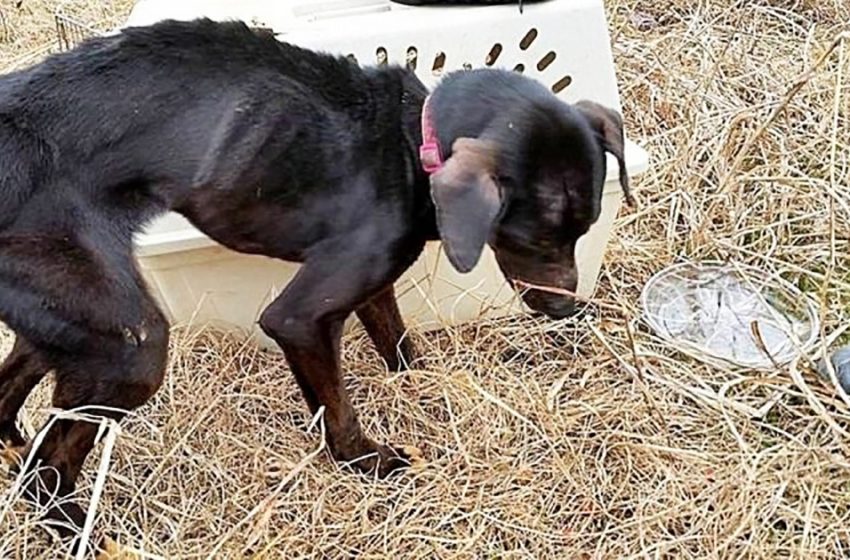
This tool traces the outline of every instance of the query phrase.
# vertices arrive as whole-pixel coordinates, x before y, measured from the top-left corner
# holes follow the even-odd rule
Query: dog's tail
[[[17,217],[24,205],[33,195],[39,183],[48,171],[49,147],[30,133],[20,128],[8,119],[0,116],[0,232]]]

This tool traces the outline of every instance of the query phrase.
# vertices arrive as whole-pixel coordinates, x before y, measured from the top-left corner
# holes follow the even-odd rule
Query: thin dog
[[[335,459],[383,477],[410,462],[413,451],[373,442],[363,431],[340,376],[340,341],[344,320],[355,312],[389,367],[397,370],[414,358],[393,292],[393,283],[416,260],[428,240],[440,240],[455,269],[472,270],[488,243],[507,279],[573,291],[576,287],[575,245],[599,216],[608,151],[619,161],[621,185],[631,203],[623,156],[623,128],[620,114],[590,101],[566,104],[539,83],[512,72],[487,69],[450,73],[430,94],[414,74],[400,67],[361,68],[345,59],[301,49],[235,22],[169,21],[87,41],[77,48],[0,79],[0,319],[17,333],[14,348],[0,368],[0,436],[9,448],[48,467],[34,482],[65,496],[73,492],[82,464],[95,443],[96,425],[59,417],[35,450],[16,428],[16,414],[35,385],[51,370],[56,376],[53,404],[60,409],[80,409],[115,419],[145,403],[163,383],[170,327],[147,290],[133,258],[133,237],[152,219],[168,211],[178,211],[209,236],[232,250],[303,263],[295,278],[258,319],[263,330],[279,344],[311,412],[323,407],[329,447]],[[573,313],[574,299],[544,291],[523,292],[528,307],[556,319]],[[80,528],[85,512],[67,500],[49,510],[49,517]],[[33,486],[30,495],[45,497]]]

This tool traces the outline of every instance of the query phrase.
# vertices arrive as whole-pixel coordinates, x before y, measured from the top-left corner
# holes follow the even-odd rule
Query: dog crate
[[[59,51],[71,49],[81,41],[91,36],[99,34],[96,29],[84,23],[76,18],[65,13],[62,5],[54,12],[54,17],[57,35]]]
[[[446,72],[485,66],[514,70],[540,81],[568,103],[586,98],[620,110],[620,102],[602,0],[556,0],[526,5],[521,13],[516,5],[481,7],[410,7],[385,0],[275,1],[142,0],[137,3],[126,25],[147,25],[163,19],[191,19],[202,16],[217,20],[240,19],[253,26],[272,29],[279,39],[309,48],[348,56],[362,65],[405,64],[431,88]],[[177,323],[212,323],[240,328],[256,334],[261,343],[269,344],[255,324],[263,308],[284,288],[299,266],[256,256],[240,255],[217,245],[175,213],[152,224],[137,240],[140,266],[167,314]],[[395,284],[400,306],[408,324],[423,328],[515,313],[523,307],[502,275],[489,248],[471,273],[459,274],[451,267],[438,242],[429,243],[419,261]],[[589,296],[594,290],[607,244],[622,198],[616,161],[610,156],[600,219],[578,243],[579,294]],[[640,147],[627,140],[625,156],[629,173],[634,177],[646,169],[649,157]]]

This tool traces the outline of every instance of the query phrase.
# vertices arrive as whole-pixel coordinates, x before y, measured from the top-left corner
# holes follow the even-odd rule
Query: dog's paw
[[[413,466],[412,458],[417,456],[421,458],[421,454],[416,447],[408,447],[394,448],[386,446],[380,446],[378,450],[378,455],[376,467],[379,478],[384,479],[399,471],[407,469]]]
[[[101,545],[101,549],[96,556],[96,560],[137,560],[142,559],[140,555],[122,546],[114,540],[108,537],[103,539]]]
[[[404,446],[396,450],[400,456],[404,457],[407,461],[410,468],[418,470],[424,467],[426,463],[425,457],[420,449],[414,446]]]
[[[1,424],[0,425],[0,442],[3,448],[12,447],[18,447],[26,445],[27,441],[20,432],[15,425],[14,422],[6,422]]]
[[[0,461],[5,464],[11,474],[16,474],[24,464],[29,451],[28,445],[9,445],[4,442],[4,446],[2,450],[0,450]]]
[[[349,463],[356,470],[373,476],[376,472],[379,479],[384,479],[398,471],[412,468],[417,470],[422,468],[425,462],[422,452],[417,447],[407,446],[397,448],[381,445],[376,445],[374,451],[368,454],[363,454],[362,458]]]

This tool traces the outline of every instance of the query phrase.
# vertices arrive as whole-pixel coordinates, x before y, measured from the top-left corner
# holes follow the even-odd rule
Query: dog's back
[[[202,20],[193,22],[166,21],[151,27],[126,29],[117,35],[89,40],[73,51],[56,55],[27,70],[0,78],[0,166],[4,170],[0,208],[0,231],[16,218],[28,198],[44,191],[68,201],[70,189],[77,200],[102,200],[108,190],[113,211],[124,207],[130,230],[156,213],[178,206],[191,188],[224,116],[268,99],[285,104],[286,120],[303,145],[324,145],[318,135],[340,130],[352,132],[351,122],[362,120],[360,112],[372,110],[366,73],[344,59],[313,53],[256,33],[240,22],[222,24]],[[56,205],[45,203],[38,206],[44,208]],[[31,221],[43,221],[41,214]]]
[[[35,136],[20,128],[10,116],[0,114],[0,194],[0,231],[9,224],[15,217],[24,203],[30,198],[39,180],[39,175],[49,167],[48,159],[49,148]]]

